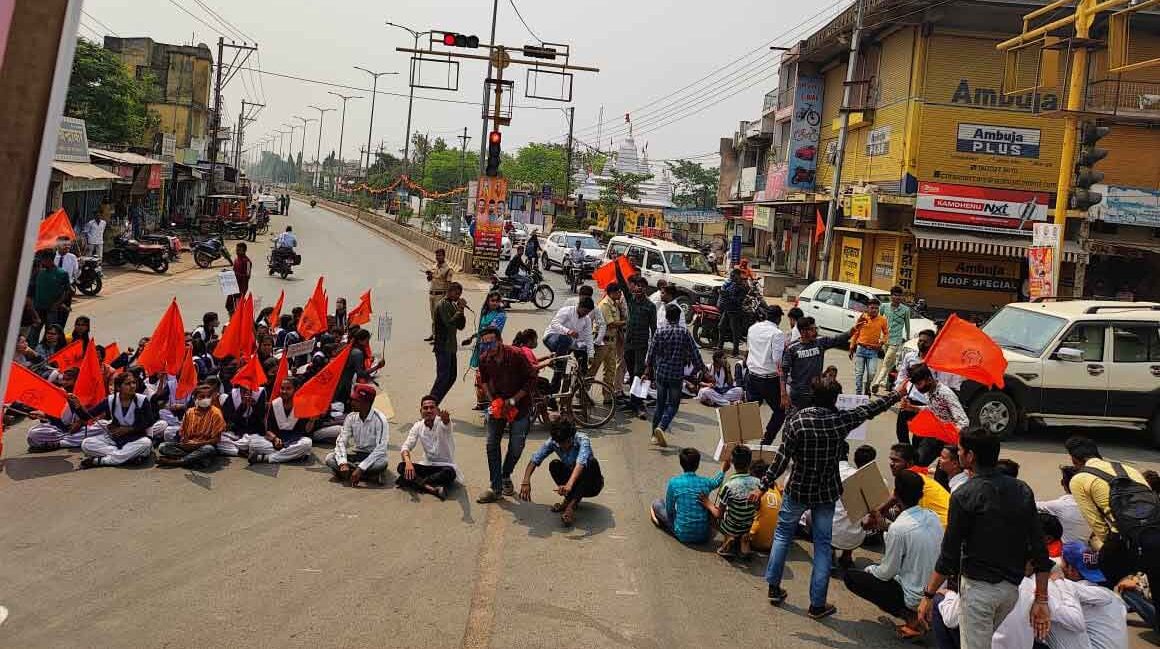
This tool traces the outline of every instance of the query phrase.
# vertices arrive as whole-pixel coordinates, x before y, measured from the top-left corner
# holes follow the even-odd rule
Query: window
[[[830,287],[821,287],[815,297],[815,301],[824,303],[833,306],[841,307],[844,306],[846,291],[842,289]]]
[[[861,314],[867,310],[870,297],[862,293],[856,292],[851,292],[850,295],[848,308]]]
[[[1083,355],[1083,360],[1087,362],[1099,362],[1104,360],[1104,351],[1105,325],[1093,323],[1082,323],[1075,325],[1067,332],[1057,348],[1070,348],[1080,350]]]
[[[609,247],[610,251],[619,255],[625,255],[629,247],[627,243],[612,243]]]
[[[1160,361],[1160,326],[1144,325],[1119,325],[1113,327],[1113,361],[1120,363],[1139,363]]]
[[[644,267],[643,262],[645,254],[645,250],[638,246],[630,246],[624,254],[635,264],[639,267]]]
[[[566,244],[569,249],[575,248],[576,242],[579,241],[582,249],[596,249],[600,248],[599,243],[592,237],[588,235],[568,235],[566,238]]]
[[[649,250],[646,254],[644,268],[653,272],[664,273],[665,271],[663,260],[657,251]]]
[[[996,313],[982,328],[999,346],[1039,357],[1067,322],[1061,318],[1016,307],[1007,306]]]
[[[708,274],[712,272],[704,255],[699,252],[687,252],[673,251],[665,254],[668,264],[670,272],[674,274],[689,274],[693,273],[702,274]]]

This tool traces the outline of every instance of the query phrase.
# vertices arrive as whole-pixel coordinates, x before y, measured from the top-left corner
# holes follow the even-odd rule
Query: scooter
[[[554,301],[554,291],[543,279],[541,271],[533,268],[531,272],[532,286],[530,299],[525,299],[519,293],[519,288],[510,278],[496,274],[493,275],[491,290],[499,292],[506,308],[515,303],[531,302],[539,309],[548,309]]]
[[[194,260],[197,265],[201,268],[209,268],[213,262],[220,258],[224,258],[228,263],[233,264],[228,248],[224,243],[223,237],[217,236],[196,243],[193,248]]]
[[[159,245],[142,243],[132,238],[125,232],[114,239],[114,247],[105,253],[103,262],[111,266],[121,266],[127,264],[131,264],[138,268],[145,265],[160,274],[166,272],[170,266],[166,256],[166,247]]]
[[[95,296],[101,292],[103,285],[103,271],[101,265],[101,260],[96,257],[90,256],[79,257],[79,272],[74,284],[77,290],[84,295],[89,296]]]

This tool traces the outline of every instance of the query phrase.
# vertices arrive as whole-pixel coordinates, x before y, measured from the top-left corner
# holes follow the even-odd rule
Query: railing
[[[1105,79],[1088,83],[1085,94],[1085,112],[1105,113],[1111,116],[1160,121],[1160,82],[1123,81],[1112,79]]]

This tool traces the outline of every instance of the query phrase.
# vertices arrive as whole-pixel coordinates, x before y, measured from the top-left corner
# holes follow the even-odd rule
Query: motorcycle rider
[[[505,269],[505,275],[518,290],[517,299],[523,301],[530,299],[530,291],[533,280],[531,276],[531,270],[528,263],[524,258],[524,245],[518,245]]]
[[[537,231],[532,230],[526,243],[525,248],[525,255],[529,266],[535,266],[539,259],[540,251],[540,244]]]
[[[723,350],[726,330],[729,330],[732,343],[732,357],[739,357],[739,346],[743,322],[743,306],[745,297],[749,291],[741,269],[735,267],[730,274],[730,278],[719,290],[718,307],[721,315],[721,319],[718,325],[718,336],[715,350]]]
[[[295,255],[295,248],[298,243],[296,237],[293,233],[292,226],[287,224],[284,232],[278,235],[275,240],[272,255],[272,261],[276,261],[280,258],[288,258],[292,260]]]

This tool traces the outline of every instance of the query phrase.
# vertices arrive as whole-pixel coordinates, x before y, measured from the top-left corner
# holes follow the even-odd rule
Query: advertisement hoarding
[[[477,273],[483,274],[495,271],[498,267],[502,243],[503,227],[506,216],[507,178],[482,176],[479,180],[475,205],[475,222],[473,263]]]
[[[1047,221],[1049,194],[1043,193],[928,182],[921,182],[919,186],[914,221],[915,225],[928,225],[991,232],[1031,235],[1034,223]]]
[[[788,163],[786,186],[801,191],[810,191],[814,190],[818,151],[824,82],[821,76],[799,76],[795,90],[794,111],[790,126],[790,141],[787,155]]]

